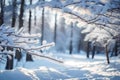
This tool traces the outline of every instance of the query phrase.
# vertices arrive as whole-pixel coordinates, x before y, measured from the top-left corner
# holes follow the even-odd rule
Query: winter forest
[[[120,80],[120,0],[0,0],[0,80]]]

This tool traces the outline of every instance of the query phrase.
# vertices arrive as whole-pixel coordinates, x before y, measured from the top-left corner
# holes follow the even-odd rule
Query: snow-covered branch
[[[27,51],[36,50],[40,50],[44,48],[54,46],[54,43],[48,43],[50,44],[46,44],[38,47],[27,49],[26,48]]]
[[[48,44],[47,44],[40,46],[32,48],[27,48],[19,46],[8,45],[4,45],[0,44],[0,46],[5,47],[18,48],[22,49],[26,51],[36,50],[40,50],[44,48],[54,46],[54,43],[50,43]]]
[[[68,0],[67,0],[65,4],[64,3],[64,7],[66,7],[72,5],[81,5],[79,4],[84,5],[87,3],[92,3],[93,5],[93,3],[97,5],[101,5],[104,6],[105,4],[101,2],[95,0],[91,1],[87,0],[83,0],[75,1],[76,2]],[[87,7],[87,6],[86,5],[86,7]]]
[[[58,59],[53,58],[49,56],[40,54],[38,53],[28,52],[29,54],[34,55],[40,57],[41,57],[52,60],[59,63],[63,63],[64,62]]]

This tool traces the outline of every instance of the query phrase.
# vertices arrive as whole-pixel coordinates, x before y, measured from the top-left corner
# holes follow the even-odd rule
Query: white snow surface
[[[96,54],[95,59],[86,59],[86,56],[83,54],[74,54],[72,55],[60,53],[55,54],[51,53],[50,53],[46,55],[63,61],[63,63],[59,63],[45,58],[35,57],[34,55],[34,61],[32,62],[19,62],[17,66],[19,65],[22,67],[16,67],[12,70],[0,70],[0,80],[120,80],[120,58],[116,57],[112,57],[110,60],[111,63],[109,64],[106,63],[106,60],[105,55],[97,55]],[[45,55],[47,54],[42,54]]]

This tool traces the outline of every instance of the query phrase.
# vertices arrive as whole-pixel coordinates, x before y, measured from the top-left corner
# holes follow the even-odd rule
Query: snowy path
[[[35,58],[35,61],[33,62],[27,62],[24,66],[24,68],[20,68],[20,67],[15,69],[11,71],[1,71],[0,74],[0,80],[120,80],[120,59],[117,58],[111,59],[111,64],[106,64],[106,61],[104,56],[96,56],[94,60],[90,59],[86,59],[85,56],[86,55],[71,55],[63,54],[65,55],[60,54],[52,55],[54,54],[50,55],[55,58],[57,58],[63,60],[64,62],[63,64],[52,61],[47,59],[41,58]]]

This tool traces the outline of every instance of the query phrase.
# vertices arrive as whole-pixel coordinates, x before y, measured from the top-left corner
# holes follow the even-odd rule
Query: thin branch
[[[37,54],[32,52],[28,52],[28,54],[29,54],[41,57],[49,59],[60,63],[63,63],[63,61],[50,57],[51,56],[42,55],[38,53]]]
[[[101,3],[101,2],[89,1],[88,0],[84,2],[89,3],[87,2],[91,3],[90,2],[97,4],[95,5],[100,5],[104,6],[106,4]],[[64,7],[70,6],[71,5],[78,4],[82,3],[82,0],[81,1],[69,3],[70,4],[65,4]]]
[[[74,13],[70,12],[64,12],[70,14],[77,17],[81,20],[87,23],[89,22],[85,19],[84,19],[78,15]]]
[[[16,37],[27,38],[39,38],[41,37],[37,35],[35,36],[27,36],[19,35],[11,34],[14,35]]]
[[[26,49],[22,47],[10,45],[4,45],[0,44],[0,46],[7,47],[15,48],[19,48],[24,50],[27,51],[36,50],[40,50],[46,47],[49,47],[54,45],[54,43],[48,43],[50,44],[46,44],[39,47],[35,48]]]
[[[50,44],[46,44],[36,48],[25,49],[28,51],[35,50],[40,50],[46,47],[49,47],[54,45],[54,43],[48,43]]]
[[[116,16],[111,14],[112,15],[108,14],[97,14],[99,15],[107,17],[115,18],[120,19],[120,16]]]
[[[37,42],[35,41],[30,42],[24,41],[16,41],[16,39],[14,43],[17,44],[23,43],[30,44],[35,44]]]
[[[89,21],[93,23],[94,22],[98,21],[100,19],[96,19],[100,16],[98,15],[92,19],[88,20],[89,23]]]

